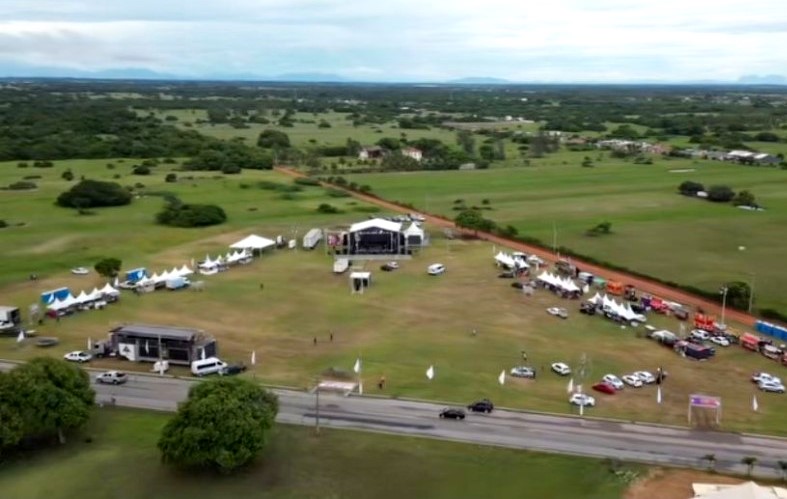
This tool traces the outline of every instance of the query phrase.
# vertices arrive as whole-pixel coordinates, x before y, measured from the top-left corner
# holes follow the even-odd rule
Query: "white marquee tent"
[[[270,247],[275,246],[275,241],[256,235],[251,235],[231,245],[230,248],[244,250],[255,250],[259,251]]]

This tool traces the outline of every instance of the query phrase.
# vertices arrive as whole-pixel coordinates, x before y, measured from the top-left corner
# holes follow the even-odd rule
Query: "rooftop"
[[[111,332],[131,335],[142,338],[156,339],[160,338],[165,339],[171,339],[187,341],[193,341],[197,338],[202,335],[202,331],[194,329],[166,326],[162,326],[138,324],[128,324],[111,329]]]

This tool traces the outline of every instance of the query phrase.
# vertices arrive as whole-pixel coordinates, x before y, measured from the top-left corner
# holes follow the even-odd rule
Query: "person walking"
[[[334,338],[334,335],[332,331],[330,334],[330,342],[333,342]]]
[[[523,361],[527,361],[528,357],[526,351],[524,350],[521,351],[522,359]]]
[[[313,345],[316,346],[317,344],[317,340],[316,335],[313,339]]]

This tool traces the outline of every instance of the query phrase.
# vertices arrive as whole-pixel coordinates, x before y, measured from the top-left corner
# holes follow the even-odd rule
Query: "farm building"
[[[189,365],[193,361],[205,357],[216,356],[217,352],[216,340],[202,331],[193,329],[165,326],[137,324],[129,324],[112,329],[109,334],[111,351],[117,352],[118,356],[134,362],[155,362],[159,360],[166,360],[173,364]],[[159,353],[159,344],[161,349]]]
[[[413,159],[419,162],[423,159],[423,154],[421,150],[416,148],[410,147],[402,149],[402,155]]]
[[[372,146],[370,147],[364,147],[360,150],[358,155],[358,159],[362,160],[375,159],[379,159],[383,157],[386,151],[381,147],[377,146]]]

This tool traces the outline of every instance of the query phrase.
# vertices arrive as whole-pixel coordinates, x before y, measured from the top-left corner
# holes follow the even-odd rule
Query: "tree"
[[[163,225],[186,228],[202,227],[220,224],[226,221],[227,217],[223,209],[216,205],[194,204],[185,204],[176,199],[170,199],[164,209],[156,215],[156,222]]]
[[[754,141],[771,142],[777,142],[781,141],[780,136],[772,132],[758,132],[754,137]]]
[[[756,457],[752,456],[747,456],[741,459],[741,463],[747,466],[747,476],[750,477],[752,473],[753,469],[756,464],[758,460]]]
[[[726,283],[727,295],[726,299],[728,305],[734,308],[745,310],[747,310],[751,295],[751,289],[748,283],[740,281]]]
[[[63,360],[51,358],[36,358],[12,370],[9,375],[15,390],[15,396],[9,401],[3,401],[17,409],[23,422],[24,434],[26,438],[44,439],[56,436],[60,443],[65,443],[67,432],[80,428],[88,421],[94,403],[95,393],[91,387],[90,378],[84,370]]]
[[[269,129],[265,129],[260,134],[258,138],[257,145],[262,148],[268,149],[277,148],[290,148],[290,140],[287,134],[277,130]]]
[[[715,454],[711,453],[703,456],[702,459],[703,460],[707,462],[707,467],[708,471],[714,471],[715,469],[716,462],[716,458]]]
[[[480,211],[473,209],[464,209],[455,217],[454,222],[457,226],[464,228],[473,230],[476,235],[480,231],[488,232],[494,230],[496,226],[495,222],[483,217]]]
[[[132,200],[132,196],[130,192],[120,185],[114,182],[108,182],[93,180],[82,180],[67,191],[60,194],[57,199],[57,204],[64,207],[85,208],[128,205]]]
[[[109,278],[113,278],[117,276],[120,269],[122,265],[122,260],[115,258],[104,258],[95,264],[94,268],[98,274],[104,277]]]
[[[757,206],[756,203],[755,197],[750,191],[744,190],[738,193],[733,200],[733,204],[736,206]]]
[[[226,377],[195,384],[190,390],[188,398],[179,408],[177,413],[164,428],[158,443],[164,462],[187,468],[215,469],[227,474],[253,461],[265,447],[278,410],[278,401],[275,395],[246,380]]]
[[[19,401],[13,381],[10,375],[0,371],[0,398],[3,402],[0,406],[0,441],[0,458],[2,458],[4,450],[15,446],[24,438],[24,424],[20,412],[12,401]]]
[[[703,184],[696,182],[687,180],[681,183],[678,188],[679,192],[684,195],[691,196],[695,196],[699,192],[705,190]]]
[[[708,190],[708,200],[715,202],[729,202],[736,196],[733,190],[727,186],[721,185],[713,186]]]
[[[398,151],[401,147],[401,143],[400,139],[396,138],[388,137],[384,137],[379,139],[376,144],[381,147],[388,150],[393,151]]]
[[[74,178],[74,174],[69,168],[62,173],[61,177],[62,179],[71,182]]]
[[[176,173],[168,173],[165,177],[165,182],[169,183],[173,183],[177,182],[177,177]]]
[[[457,132],[456,139],[457,143],[467,155],[472,156],[475,152],[475,140],[471,132],[467,130],[460,130]]]
[[[133,167],[132,174],[137,175],[150,175],[151,171],[149,167],[144,165]]]
[[[349,156],[357,156],[359,153],[362,147],[361,143],[355,140],[348,138],[346,142],[346,154]]]

